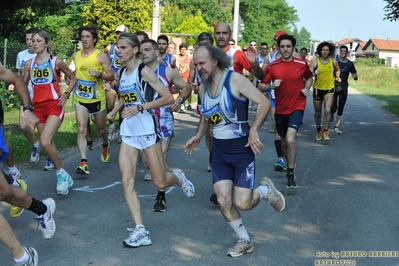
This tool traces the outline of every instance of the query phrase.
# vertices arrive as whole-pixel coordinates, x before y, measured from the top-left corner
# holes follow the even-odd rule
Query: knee
[[[45,151],[47,151],[49,148],[51,144],[51,142],[45,139],[42,139],[41,137],[40,142],[41,148]]]

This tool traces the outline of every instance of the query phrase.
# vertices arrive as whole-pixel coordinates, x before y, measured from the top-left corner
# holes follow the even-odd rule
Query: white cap
[[[115,32],[128,32],[128,30],[126,26],[124,25],[120,25],[116,28]]]

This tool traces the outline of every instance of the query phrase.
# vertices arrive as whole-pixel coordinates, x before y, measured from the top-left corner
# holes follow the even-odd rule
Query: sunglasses
[[[248,51],[246,50],[248,49],[243,49],[244,52]]]

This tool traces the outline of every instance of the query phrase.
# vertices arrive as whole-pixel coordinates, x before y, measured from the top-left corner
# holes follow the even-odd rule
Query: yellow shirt
[[[82,50],[78,51],[75,56],[75,61],[77,82],[75,87],[74,94],[74,100],[84,103],[91,103],[100,101],[105,100],[106,96],[103,86],[103,79],[95,77],[90,75],[89,69],[94,69],[97,71],[102,72],[103,70],[102,65],[97,61],[98,54],[102,51],[96,50],[92,54],[84,58],[81,54]]]
[[[329,90],[333,88],[334,88],[334,84],[335,78],[334,74],[335,70],[333,60],[330,56],[328,63],[323,64],[319,58],[315,59],[317,60],[317,68],[319,72],[315,77],[315,81],[313,87],[320,90]]]

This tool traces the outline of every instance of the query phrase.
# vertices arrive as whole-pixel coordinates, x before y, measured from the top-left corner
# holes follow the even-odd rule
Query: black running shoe
[[[287,172],[286,178],[286,182],[287,188],[292,189],[296,189],[297,187],[295,180],[295,173],[293,172]]]
[[[218,205],[217,197],[214,191],[213,190],[210,196],[209,200],[215,204],[216,205]]]
[[[166,209],[166,199],[162,197],[157,196],[155,200],[155,203],[153,209],[154,212],[164,212]]]

